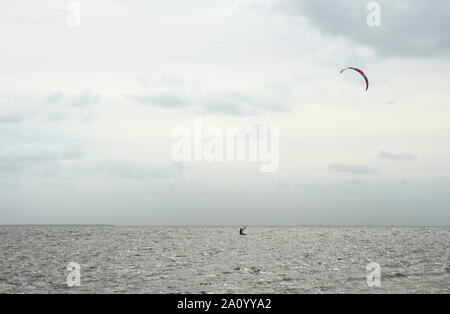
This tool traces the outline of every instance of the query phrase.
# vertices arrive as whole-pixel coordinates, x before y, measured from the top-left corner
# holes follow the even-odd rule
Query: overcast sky
[[[380,26],[369,26],[366,0],[146,0],[103,0],[74,2],[57,0],[1,0],[0,8],[0,224],[32,224],[209,225],[450,225],[450,38],[448,23],[449,2],[417,0],[377,1],[380,9]],[[280,132],[278,172],[261,173],[258,162],[174,162],[171,157],[172,130],[181,125],[192,126],[196,117],[211,126],[277,126]],[[338,72],[347,65],[364,69],[371,85],[366,93],[363,79],[354,71]],[[72,17],[78,4],[81,9],[79,27]]]

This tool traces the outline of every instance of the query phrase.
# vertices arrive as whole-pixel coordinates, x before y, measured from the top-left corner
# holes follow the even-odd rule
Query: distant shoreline
[[[234,228],[240,225],[124,225],[102,224],[0,224],[0,227],[160,227],[183,228],[208,228],[227,227]],[[450,225],[248,225],[254,228],[449,228]]]
[[[26,227],[45,226],[53,226],[58,227],[56,226],[64,227],[68,227],[66,226],[72,227],[76,226],[81,227],[93,227],[97,226],[104,227],[102,226],[110,227],[114,227],[118,225],[100,224],[0,224],[0,227]]]

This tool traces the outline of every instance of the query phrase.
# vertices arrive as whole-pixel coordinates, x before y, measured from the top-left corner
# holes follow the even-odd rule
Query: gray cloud
[[[66,145],[52,145],[40,143],[34,143],[32,144],[20,145],[5,147],[0,147],[0,171],[9,172],[15,172],[24,170],[39,165],[46,163],[79,159],[83,156],[81,149],[75,145],[70,146]]]
[[[165,93],[143,94],[137,95],[132,95],[126,96],[130,99],[140,104],[145,105],[152,105],[165,108],[173,108],[190,107],[192,104],[190,100],[185,96],[180,94],[167,92]]]
[[[23,122],[24,121],[35,115],[37,111],[31,106],[31,102],[23,97],[6,95],[0,95],[0,123],[6,123],[10,124]]]
[[[182,165],[178,164],[168,165],[160,165],[149,163],[139,162],[109,161],[105,161],[98,164],[98,169],[103,172],[110,175],[118,176],[123,178],[134,179],[142,179],[155,178],[159,179],[170,178],[176,177],[180,175],[182,170]]]
[[[76,118],[86,121],[92,119],[88,108],[92,105],[100,101],[100,95],[86,90],[73,94],[66,94],[60,91],[54,92],[45,97],[22,95],[0,95],[0,123],[7,124],[21,123],[30,119],[35,119],[43,121],[55,121],[67,119]]]
[[[7,112],[6,110],[2,110],[0,113],[0,123],[18,123],[23,121],[30,117],[32,114],[32,112],[27,112],[13,111]]]
[[[182,86],[184,85],[184,83],[181,79],[163,74],[160,78],[159,81],[160,84],[165,85]]]
[[[81,107],[88,106],[99,102],[100,100],[100,95],[98,94],[94,94],[89,91],[83,91],[78,94],[72,96],[67,99],[67,104],[72,105],[70,106]]]
[[[393,153],[385,151],[380,151],[379,155],[378,155],[380,159],[399,160],[415,160],[416,158],[416,156],[412,154],[408,153],[403,153],[397,154],[399,153]]]
[[[183,93],[175,91],[160,93],[153,93],[132,95],[128,95],[127,98],[137,103],[144,105],[151,105],[171,109],[176,109],[183,108],[204,113],[238,116],[253,116],[262,114],[266,112],[285,112],[291,110],[292,106],[289,98],[290,94],[290,90],[277,91],[277,90],[270,91],[264,94],[254,94],[233,90],[225,91],[213,91],[202,93]]]
[[[47,98],[47,102],[51,104],[59,104],[77,107],[82,107],[94,104],[100,101],[100,94],[95,94],[87,90],[84,90],[77,94],[66,95],[60,91],[50,94]]]
[[[51,93],[51,94],[47,96],[47,102],[51,104],[57,103],[61,103],[64,99],[64,94],[62,92],[58,91],[58,92]]]
[[[237,116],[249,116],[261,114],[265,112],[281,112],[290,110],[290,107],[285,96],[273,94],[256,95],[230,90],[232,91],[216,92],[211,92],[204,95],[199,103],[200,107],[205,111],[210,113],[227,114]]]
[[[329,166],[329,171],[336,172],[345,173],[360,174],[374,173],[378,172],[374,169],[373,169],[358,165],[353,165],[337,164],[333,164]]]
[[[273,1],[272,9],[289,16],[305,18],[313,25],[323,32],[334,36],[347,38],[359,44],[368,45],[382,55],[391,56],[448,56],[450,49],[450,35],[448,31],[447,18],[450,7],[450,2],[442,1],[431,4],[427,1],[421,0],[396,1],[378,0],[381,8],[381,27],[368,27],[367,22],[368,12],[366,6],[371,1],[349,0],[318,0],[314,1],[300,0],[283,0],[281,1]]]
[[[333,183],[298,185],[283,184],[280,188],[280,192],[288,199],[285,206],[293,206],[295,196],[299,200],[305,200],[303,204],[308,210],[299,221],[315,224],[347,225],[448,225],[450,221],[450,214],[448,210],[450,203],[450,195],[444,191],[450,189],[450,178],[446,177],[430,179],[422,178],[399,180],[385,180],[381,181],[363,180],[359,178]],[[429,204],[433,204],[433,210],[430,210]],[[293,214],[291,218],[295,219]]]

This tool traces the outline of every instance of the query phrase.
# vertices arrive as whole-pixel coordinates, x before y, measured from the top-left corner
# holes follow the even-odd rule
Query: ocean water
[[[449,293],[450,281],[450,228],[403,227],[248,227],[247,236],[239,236],[239,227],[133,227],[111,226],[0,226],[0,293],[284,293]],[[80,264],[80,286],[68,287],[66,280],[70,272],[66,267],[71,261]],[[371,261],[380,264],[380,286],[369,287],[367,278],[371,271],[366,268]]]

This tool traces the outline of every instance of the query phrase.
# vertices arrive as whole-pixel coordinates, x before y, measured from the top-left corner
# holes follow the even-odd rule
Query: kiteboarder
[[[244,230],[248,227],[246,226],[242,228],[241,226],[239,233],[241,234],[239,235],[244,235],[245,237],[246,233],[245,235]]]

